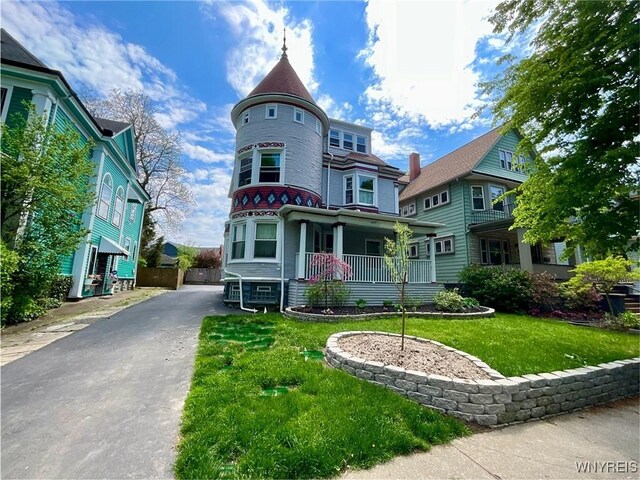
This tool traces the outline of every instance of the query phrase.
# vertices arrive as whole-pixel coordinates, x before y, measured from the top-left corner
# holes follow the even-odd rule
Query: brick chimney
[[[417,178],[420,174],[420,154],[414,152],[409,155],[409,170],[410,182]]]

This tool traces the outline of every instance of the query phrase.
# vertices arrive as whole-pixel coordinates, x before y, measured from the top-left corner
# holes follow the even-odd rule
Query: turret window
[[[294,118],[293,116],[294,122],[304,124],[304,111],[300,109],[296,108],[294,108]]]
[[[233,226],[232,248],[232,252],[231,259],[240,259],[244,258],[245,254],[246,225],[247,224],[239,224]]]
[[[244,113],[242,119],[242,124],[248,124],[250,120],[250,111],[248,110],[245,112]]]
[[[280,153],[269,152],[271,153],[260,153],[260,163],[259,182],[276,183],[280,182]]]
[[[247,185],[251,183],[252,173],[252,164],[253,160],[251,155],[240,160],[240,165],[238,181],[238,187],[242,186]]]
[[[273,119],[277,118],[277,105],[267,105],[266,108],[266,118],[269,119]]]

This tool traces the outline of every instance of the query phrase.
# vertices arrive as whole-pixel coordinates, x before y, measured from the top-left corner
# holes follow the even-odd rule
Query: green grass
[[[183,415],[182,436],[175,470],[178,478],[229,478],[233,477],[304,478],[331,477],[348,466],[364,468],[399,455],[426,449],[470,432],[460,422],[418,405],[394,393],[324,366],[322,362],[305,359],[300,351],[322,349],[330,335],[340,331],[365,329],[399,332],[400,319],[328,324],[300,323],[272,314],[252,316],[206,317],[203,323],[192,384]],[[523,316],[499,314],[493,319],[471,321],[407,319],[407,334],[434,339],[476,355],[507,376],[563,369],[637,356],[640,351],[640,340],[637,336],[573,326],[553,320],[541,320]]]

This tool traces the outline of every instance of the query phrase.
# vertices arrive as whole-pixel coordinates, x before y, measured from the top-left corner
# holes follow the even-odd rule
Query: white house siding
[[[284,184],[305,189],[315,193],[321,196],[322,176],[322,137],[316,131],[316,117],[307,111],[304,111],[304,125],[293,121],[294,107],[286,104],[277,104],[277,119],[265,119],[266,103],[249,108],[250,118],[248,125],[239,124],[236,137],[236,149],[240,149],[247,145],[263,142],[282,142],[286,144],[282,180]],[[239,119],[240,123],[246,110],[241,113]],[[237,171],[234,171],[234,181],[237,181]],[[239,168],[239,164],[236,160],[235,169]]]

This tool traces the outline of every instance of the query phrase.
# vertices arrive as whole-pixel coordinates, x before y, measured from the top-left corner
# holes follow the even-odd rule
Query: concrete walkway
[[[610,405],[499,429],[456,440],[448,445],[434,447],[431,451],[398,458],[367,470],[345,472],[343,479],[534,479],[542,478],[565,479],[597,479],[601,478],[630,479],[640,479],[640,398],[636,397]]]
[[[183,403],[190,384],[198,333],[202,318],[206,315],[237,312],[222,306],[222,286],[185,286],[181,290],[168,292],[122,311],[52,343],[1,368],[1,478],[86,478],[171,478]]]

